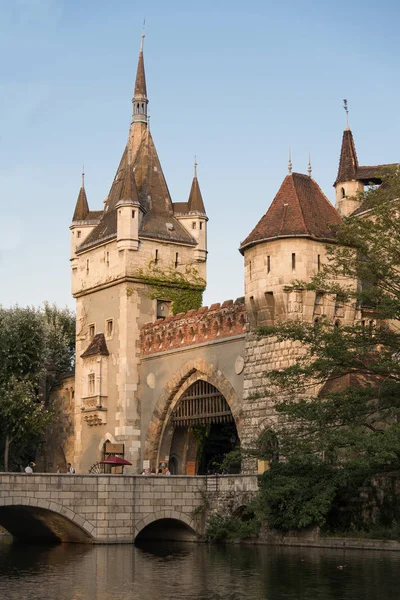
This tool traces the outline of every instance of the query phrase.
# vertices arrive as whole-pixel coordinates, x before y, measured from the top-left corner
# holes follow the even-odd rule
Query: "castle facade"
[[[240,445],[249,445],[267,428],[273,426],[275,416],[271,400],[265,397],[264,371],[288,366],[304,350],[295,343],[257,338],[256,327],[289,319],[314,321],[323,315],[337,323],[349,323],[363,316],[334,296],[295,288],[294,280],[309,280],[326,261],[326,245],[335,242],[335,226],[360,207],[353,194],[375,179],[380,168],[359,166],[351,130],[346,126],[343,137],[336,188],[336,209],[329,201],[311,175],[289,172],[267,211],[239,247],[244,259],[245,297],[199,308],[199,299],[206,282],[207,242],[207,216],[195,168],[187,202],[172,202],[148,123],[148,101],[142,42],[132,102],[132,121],[129,136],[102,211],[90,211],[83,180],[71,224],[72,293],[76,301],[77,334],[75,380],[69,379],[67,388],[58,390],[73,399],[74,411],[73,459],[77,472],[88,472],[98,461],[111,456],[121,456],[133,464],[125,472],[139,473],[145,467],[156,469],[168,466],[173,473],[193,474],[207,472],[218,457]],[[190,311],[176,313],[184,298]]]

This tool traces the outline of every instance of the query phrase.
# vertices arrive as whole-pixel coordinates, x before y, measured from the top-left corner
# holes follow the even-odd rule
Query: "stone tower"
[[[310,176],[297,173],[289,173],[285,178],[278,192],[267,211],[240,247],[245,263],[245,300],[251,326],[272,325],[276,320],[299,319],[311,320],[314,314],[315,292],[309,292],[296,288],[293,282],[297,280],[308,281],[319,271],[326,257],[326,243],[335,240],[335,226],[340,224],[341,218],[314,180]]]
[[[76,301],[77,329],[76,352],[75,423],[75,449],[74,460],[78,470],[84,472],[103,457],[109,445],[113,453],[121,454],[133,464],[132,470],[137,472],[141,463],[141,409],[139,393],[140,327],[145,323],[167,315],[170,308],[167,291],[161,298],[155,297],[150,283],[154,277],[152,269],[156,266],[158,271],[185,273],[194,267],[201,279],[206,280],[206,234],[207,218],[196,174],[188,201],[173,203],[164,176],[148,124],[147,109],[148,103],[142,38],[134,90],[132,121],[128,140],[102,211],[90,211],[83,182],[79,194],[71,226],[72,293]]]

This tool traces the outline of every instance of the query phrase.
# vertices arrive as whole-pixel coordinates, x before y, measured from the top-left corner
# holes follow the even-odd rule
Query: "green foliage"
[[[152,261],[145,270],[141,269],[134,276],[148,284],[151,290],[150,297],[153,299],[164,299],[172,302],[172,314],[174,315],[187,312],[193,309],[198,310],[202,305],[202,295],[205,288],[205,281],[199,275],[197,269],[190,266],[186,266],[183,271],[173,267],[166,267],[160,268]]]
[[[253,515],[248,515],[248,520],[244,520],[238,517],[223,513],[213,513],[207,521],[206,525],[205,536],[206,540],[213,543],[224,542],[233,539],[243,539],[257,536],[260,529],[260,521]]]
[[[68,309],[59,309],[46,303],[42,309],[13,307],[8,309],[0,308],[0,447],[4,452],[4,467],[7,471],[10,464],[14,468],[34,456],[37,445],[43,437],[46,427],[50,424],[52,412],[48,404],[49,392],[52,384],[62,372],[70,370],[73,365],[75,342],[75,317]]]
[[[262,495],[265,516],[273,526],[281,529],[300,528],[314,523],[342,528],[343,515],[347,515],[346,526],[352,527],[357,518],[349,508],[357,495],[357,487],[381,473],[400,470],[400,336],[394,322],[400,318],[400,221],[398,217],[400,192],[400,176],[397,169],[388,171],[382,186],[369,189],[362,199],[367,213],[364,218],[347,218],[338,232],[338,245],[328,246],[329,262],[311,282],[294,282],[296,287],[338,295],[359,321],[336,329],[327,317],[321,316],[318,325],[294,321],[258,330],[260,336],[274,335],[280,341],[290,340],[306,347],[307,351],[286,369],[271,371],[265,374],[269,382],[266,394],[273,398],[278,416],[279,454],[285,457],[286,463],[272,465],[270,471],[263,476]]]

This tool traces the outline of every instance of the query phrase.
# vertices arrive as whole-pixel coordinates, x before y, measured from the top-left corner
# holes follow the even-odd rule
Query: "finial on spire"
[[[194,157],[194,177],[197,178],[197,168],[198,164],[196,158],[196,154]]]
[[[307,172],[308,170],[308,175],[311,179],[312,174],[312,170],[310,154],[309,152],[308,159],[308,165]]]
[[[143,52],[144,41],[145,35],[145,18],[143,21],[142,30],[141,39],[140,52]]]
[[[82,167],[82,172],[81,176],[82,178],[82,182],[81,187],[84,188],[84,179],[85,175],[84,168],[84,164]]]
[[[288,168],[288,173],[291,174],[292,174],[292,166],[291,153],[291,149],[289,146],[289,151]]]
[[[347,99],[343,99],[343,106],[346,113],[346,130],[349,130],[348,115],[349,111],[348,107],[348,103]]]

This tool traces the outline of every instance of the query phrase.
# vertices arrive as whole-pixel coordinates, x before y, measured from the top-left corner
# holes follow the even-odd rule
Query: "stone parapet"
[[[144,324],[141,330],[141,350],[142,356],[198,344],[222,339],[244,334],[246,329],[247,317],[243,298],[238,298],[235,302],[231,300],[194,310]]]

